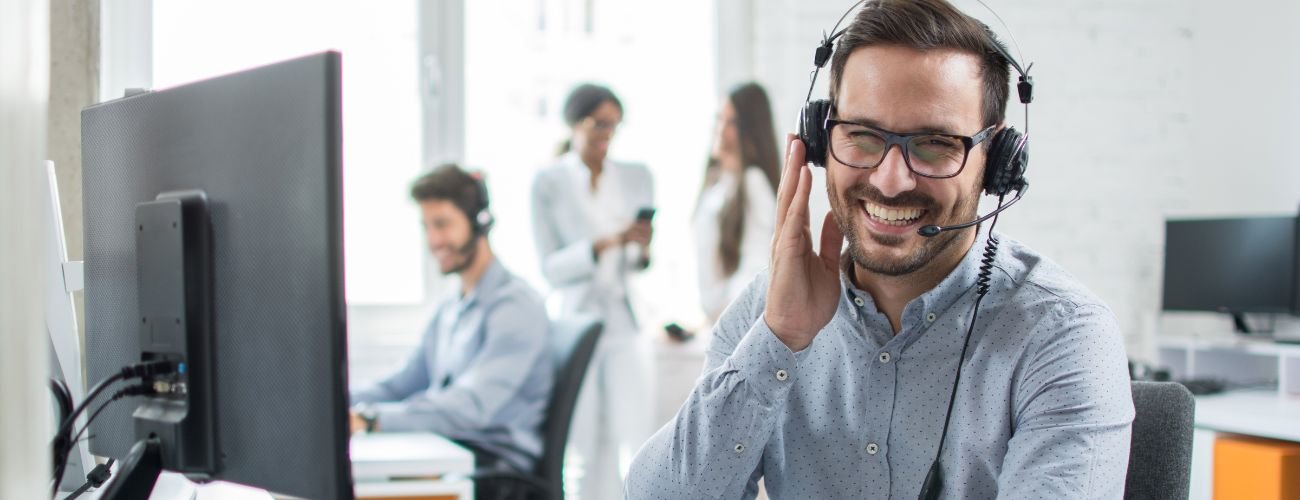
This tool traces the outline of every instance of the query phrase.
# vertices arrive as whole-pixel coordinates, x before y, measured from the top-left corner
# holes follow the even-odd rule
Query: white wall
[[[1007,23],[1034,69],[1037,96],[1031,108],[1032,161],[1028,175],[1033,187],[1025,199],[1001,219],[998,229],[1055,259],[1097,293],[1116,311],[1134,357],[1150,357],[1156,330],[1175,332],[1229,332],[1229,321],[1209,314],[1160,315],[1164,217],[1293,214],[1300,203],[1300,149],[1294,148],[1300,125],[1289,119],[1300,110],[1300,37],[1292,27],[1300,17],[1300,7],[1293,3],[1247,0],[1227,8],[1207,0],[1065,0],[1057,1],[1005,0],[989,2]],[[771,90],[779,125],[791,129],[806,92],[813,51],[822,34],[852,2],[841,0],[756,0],[749,15],[754,18],[752,75]],[[989,13],[973,1],[957,1],[957,5],[1003,32]],[[1022,107],[1008,107],[1010,122],[1022,128]],[[813,96],[825,96],[825,71]],[[1280,328],[1300,329],[1294,321],[1284,321]]]
[[[50,464],[46,421],[48,342],[44,333],[41,266],[31,264],[42,257],[43,228],[38,195],[45,154],[46,113],[49,79],[49,4],[42,0],[7,0],[0,3],[0,69],[0,138],[0,347],[0,442],[0,498],[41,498],[48,494],[46,487]]]

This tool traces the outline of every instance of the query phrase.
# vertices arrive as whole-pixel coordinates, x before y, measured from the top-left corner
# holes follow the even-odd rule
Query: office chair
[[[563,500],[563,462],[573,415],[580,390],[603,327],[599,320],[589,317],[576,317],[552,322],[551,333],[551,353],[555,360],[556,372],[553,389],[547,406],[543,425],[543,445],[542,454],[532,474],[503,471],[488,471],[472,475],[475,481],[500,481],[520,484],[528,499],[549,500]],[[507,498],[519,498],[516,494]]]
[[[1124,499],[1149,499],[1153,498],[1186,499],[1190,492],[1190,477],[1195,401],[1192,394],[1181,384],[1170,382],[1152,382],[1134,381],[1132,387],[1135,415],[1132,427],[1131,445]]]

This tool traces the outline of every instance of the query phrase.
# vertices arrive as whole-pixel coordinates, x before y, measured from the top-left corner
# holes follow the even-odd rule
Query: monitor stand
[[[150,498],[159,477],[163,469],[162,462],[162,443],[157,437],[150,437],[135,444],[127,455],[120,463],[120,467],[114,478],[99,498],[106,500],[121,500]]]
[[[1295,342],[1297,339],[1288,339],[1280,340],[1276,337],[1277,329],[1277,314],[1273,313],[1268,313],[1268,323],[1260,328],[1258,320],[1253,328],[1246,320],[1246,313],[1238,312],[1228,312],[1232,318],[1234,326],[1234,333],[1245,336],[1250,337],[1269,339],[1282,342]]]
[[[1248,335],[1252,333],[1252,331],[1246,322],[1244,313],[1234,312],[1230,313],[1233,320],[1234,328],[1235,333]]]

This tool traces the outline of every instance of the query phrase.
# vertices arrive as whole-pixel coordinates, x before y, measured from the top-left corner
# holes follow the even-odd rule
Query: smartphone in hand
[[[676,323],[669,323],[664,326],[664,329],[668,336],[675,341],[680,342],[686,342],[694,338],[694,334],[686,330]]]
[[[639,209],[636,216],[636,221],[643,221],[648,222],[652,221],[656,211],[656,209],[649,207],[644,207]]]

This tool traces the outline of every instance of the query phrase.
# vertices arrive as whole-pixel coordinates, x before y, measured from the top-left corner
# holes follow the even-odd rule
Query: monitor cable
[[[94,400],[118,382],[135,379],[150,379],[160,376],[178,373],[176,363],[169,361],[153,361],[126,366],[98,383],[88,391],[86,396],[81,403],[72,408],[70,413],[63,409],[63,397],[56,386],[51,386],[60,402],[62,417],[61,423],[54,436],[52,444],[54,463],[54,484],[52,495],[57,493],[71,451],[75,446],[76,440],[89,426],[89,420],[84,428],[73,436],[76,418],[86,411]],[[149,394],[152,388],[145,383],[119,391],[112,396],[111,402],[130,395]],[[95,412],[95,416],[108,405],[104,404]],[[67,396],[67,401],[71,401],[71,397]]]
[[[110,458],[106,463],[99,464],[86,476],[87,482],[64,498],[63,500],[74,500],[92,488],[100,488],[111,476],[111,466],[115,463],[115,459]]]
[[[105,402],[100,405],[95,411],[91,413],[85,425],[74,435],[68,440],[69,446],[55,459],[59,461],[54,479],[53,495],[57,495],[72,449],[86,431],[87,432],[92,422],[111,404],[126,397],[151,395],[156,393],[154,387],[147,383],[141,383],[118,390]],[[104,464],[100,464],[87,475],[88,482],[64,500],[75,498],[91,486],[98,486],[103,484],[107,479],[110,472]],[[111,467],[111,459],[108,466]]]

